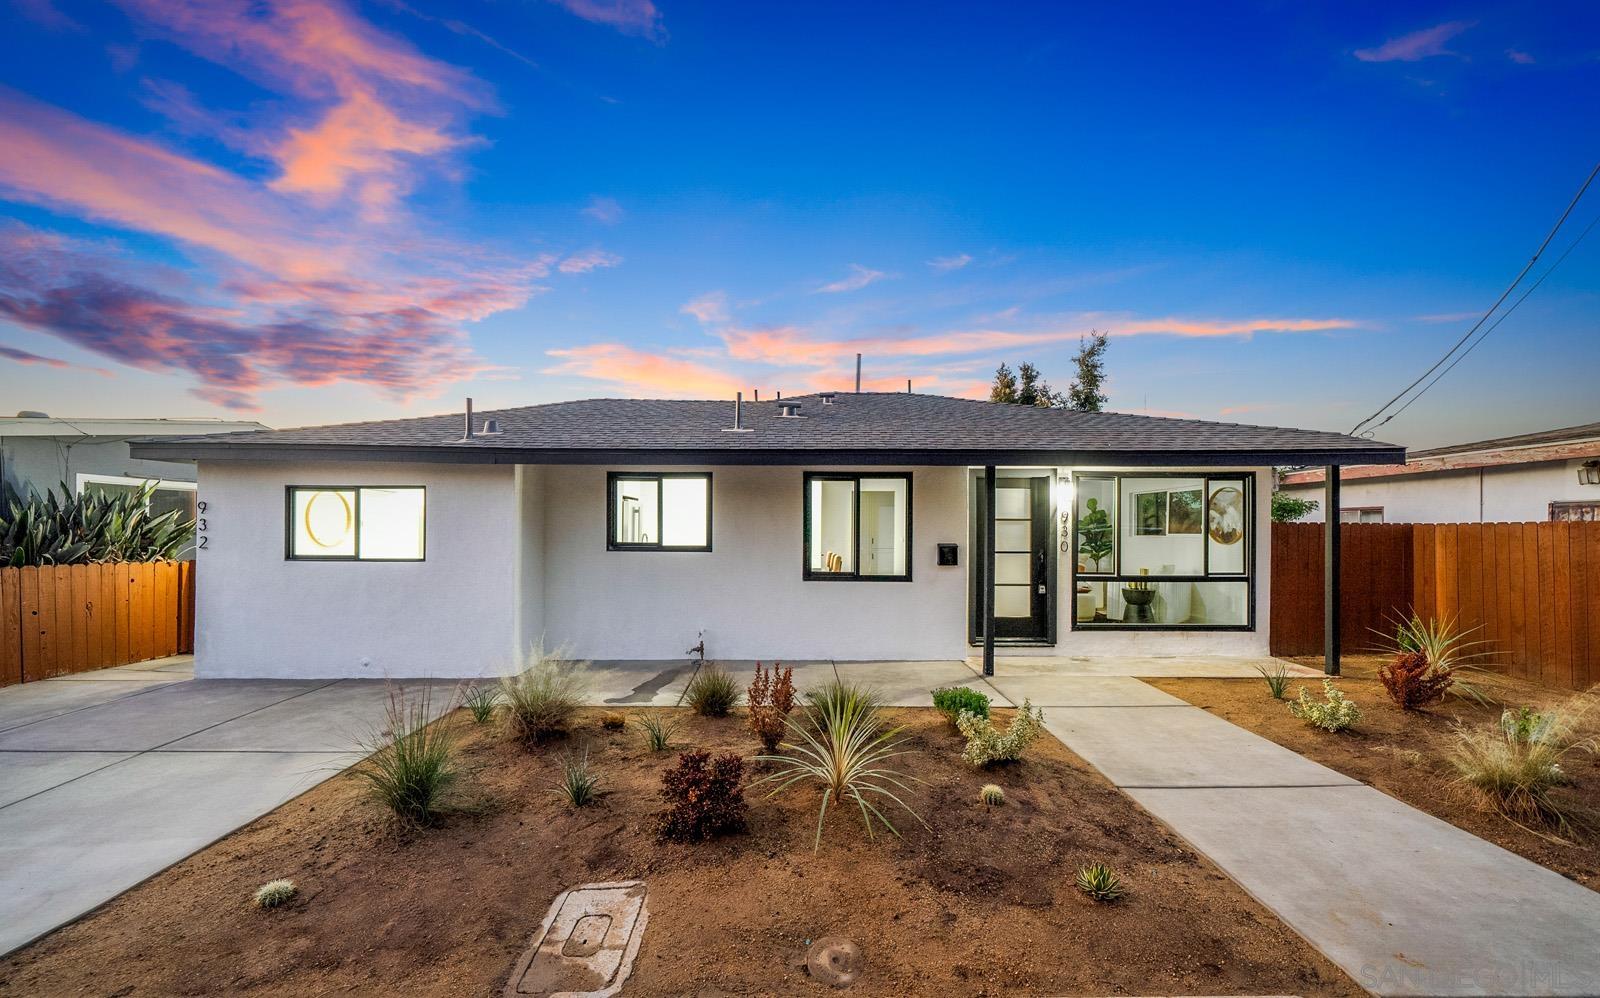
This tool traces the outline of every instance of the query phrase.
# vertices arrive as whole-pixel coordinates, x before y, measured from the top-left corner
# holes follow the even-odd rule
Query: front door
[[[1051,507],[1050,477],[1001,472],[996,477],[994,602],[996,642],[1049,644],[1054,642],[1055,569]],[[983,528],[987,511],[981,471],[972,480],[970,509],[974,511],[971,548],[972,556],[969,634],[975,644],[982,640],[984,587]]]

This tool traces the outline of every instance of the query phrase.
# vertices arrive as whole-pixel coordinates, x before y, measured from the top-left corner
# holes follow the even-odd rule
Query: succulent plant
[[[149,501],[157,485],[148,481],[133,491],[114,494],[92,491],[75,496],[67,482],[61,482],[61,498],[52,491],[21,498],[7,486],[0,501],[0,564],[13,567],[123,561],[150,561],[176,558],[193,536],[194,521],[178,510],[152,516]]]
[[[993,784],[986,784],[980,789],[979,794],[980,802],[989,807],[999,806],[1005,804],[1005,793],[1000,786]]]
[[[1075,879],[1076,886],[1091,899],[1099,903],[1111,903],[1119,900],[1125,896],[1127,892],[1118,875],[1113,869],[1102,863],[1094,863],[1082,867],[1078,872]]]
[[[259,887],[254,894],[254,902],[258,908],[269,909],[280,907],[294,897],[298,889],[292,880],[284,879],[275,879]]]

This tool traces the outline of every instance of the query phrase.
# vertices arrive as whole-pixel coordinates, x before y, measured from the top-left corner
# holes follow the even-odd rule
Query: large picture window
[[[711,475],[707,473],[631,473],[613,472],[608,477],[608,549],[620,551],[711,551]]]
[[[391,487],[319,486],[315,487],[289,487],[287,497],[287,557],[292,560],[419,561],[425,558],[425,488],[418,486]]]
[[[1253,625],[1254,580],[1253,475],[1242,471],[1200,474],[1127,473],[1081,473],[1074,476],[1074,628],[1250,629]]]
[[[904,474],[807,473],[804,477],[804,578],[808,580],[845,579],[883,581],[910,581],[911,505],[911,475]]]

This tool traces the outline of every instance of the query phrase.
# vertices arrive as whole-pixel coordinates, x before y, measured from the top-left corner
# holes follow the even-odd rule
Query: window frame
[[[606,551],[611,552],[673,552],[708,553],[713,550],[714,475],[710,472],[644,472],[610,471],[607,475],[606,502]],[[665,490],[660,486],[664,481],[675,479],[704,479],[706,486],[706,524],[704,545],[667,545],[658,540],[663,536],[665,499]],[[616,540],[617,484],[623,481],[652,481],[657,483],[657,541],[649,543],[624,543]]]
[[[1203,582],[1244,583],[1247,589],[1245,624],[1142,624],[1117,621],[1079,621],[1074,602],[1069,623],[1070,631],[1223,631],[1248,632],[1256,630],[1256,575],[1257,541],[1256,474],[1251,470],[1211,469],[1188,472],[1123,469],[1117,470],[1078,472],[1072,474],[1074,500],[1070,525],[1071,537],[1068,554],[1070,574],[1068,591],[1075,601],[1080,580],[1087,583],[1116,583],[1142,581],[1156,583]],[[1126,575],[1121,572],[1123,519],[1121,480],[1126,478],[1147,479],[1200,479],[1202,483],[1202,517],[1207,517],[1213,481],[1243,481],[1248,514],[1241,543],[1245,544],[1244,573],[1210,573],[1210,546],[1206,521],[1202,520],[1202,575],[1149,576]],[[1109,479],[1115,482],[1113,522],[1116,539],[1112,573],[1080,573],[1078,569],[1080,536],[1077,527],[1077,492],[1080,479]]]
[[[1383,523],[1387,522],[1383,517],[1385,508],[1381,505],[1368,506],[1344,506],[1339,509],[1339,523]],[[1381,517],[1377,520],[1368,520],[1361,518],[1368,513],[1376,513]],[[1344,516],[1348,513],[1356,513],[1356,518],[1352,520],[1345,520]]]
[[[186,492],[197,495],[197,482],[150,478],[79,472],[76,476],[76,495],[83,496],[86,485],[97,484],[137,487],[152,483],[156,486],[153,492],[162,490]]]
[[[801,548],[803,581],[913,582],[913,477],[911,472],[859,472],[803,472],[802,489],[803,506]],[[858,570],[862,563],[861,550],[860,509],[861,483],[862,479],[895,479],[904,481],[906,488],[905,531],[906,571],[899,575],[863,575]],[[810,550],[812,519],[811,488],[812,481],[847,481],[853,483],[855,491],[852,506],[853,564],[857,569],[847,572],[830,572],[813,570],[810,565]]]
[[[328,484],[324,485],[289,485],[285,487],[285,561],[346,563],[355,562],[378,563],[419,563],[427,561],[428,509],[427,485],[371,485]],[[422,492],[422,552],[417,558],[382,558],[361,556],[361,494],[362,490],[379,490],[394,491],[409,490]],[[294,494],[300,491],[349,491],[354,493],[355,499],[352,511],[352,529],[354,533],[354,554],[329,556],[297,555],[294,550]]]

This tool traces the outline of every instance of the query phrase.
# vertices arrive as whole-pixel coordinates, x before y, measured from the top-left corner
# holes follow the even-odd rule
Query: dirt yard
[[[1151,684],[1256,733],[1590,887],[1600,890],[1600,756],[1579,751],[1569,754],[1564,765],[1573,783],[1554,792],[1571,819],[1588,830],[1566,842],[1518,826],[1486,807],[1472,791],[1458,784],[1448,761],[1453,723],[1480,725],[1495,723],[1503,706],[1547,707],[1567,699],[1570,693],[1496,674],[1473,679],[1497,703],[1487,707],[1453,695],[1422,713],[1407,714],[1394,705],[1375,676],[1385,657],[1369,655],[1344,658],[1339,688],[1362,708],[1363,722],[1346,732],[1330,736],[1292,717],[1283,703],[1271,699],[1261,679],[1152,679]],[[1320,679],[1293,680],[1288,695],[1292,699],[1302,684],[1320,696]],[[1320,670],[1321,658],[1295,660]]]
[[[867,972],[849,991],[862,994],[1189,993],[1360,994],[1348,978],[1048,735],[1020,765],[980,774],[959,761],[960,737],[932,710],[897,710],[915,752],[897,761],[925,782],[910,798],[932,829],[897,821],[906,838],[867,842],[856,813],[832,812],[819,854],[811,852],[819,793],[808,789],[773,801],[751,794],[750,833],[703,845],[661,844],[651,830],[660,772],[676,754],[648,754],[634,730],[607,732],[589,710],[567,742],[529,753],[473,727],[463,711],[448,720],[464,730],[465,808],[438,827],[406,835],[391,834],[352,779],[338,777],[0,963],[0,993],[117,995],[318,994],[497,995],[552,898],[567,885],[638,878],[649,882],[650,923],[627,995],[826,994],[795,964],[808,939],[843,934],[863,946]],[[550,794],[566,750],[586,744],[609,792],[598,805],[572,812]],[[753,755],[758,746],[739,717],[710,720],[685,716],[678,743]],[[1122,873],[1132,894],[1116,906],[1097,906],[1074,889],[1072,873],[1089,861],[1107,861]],[[279,876],[295,879],[301,893],[286,909],[263,913],[248,903],[256,886]],[[986,781],[1004,786],[1008,803],[989,812],[976,799]]]

